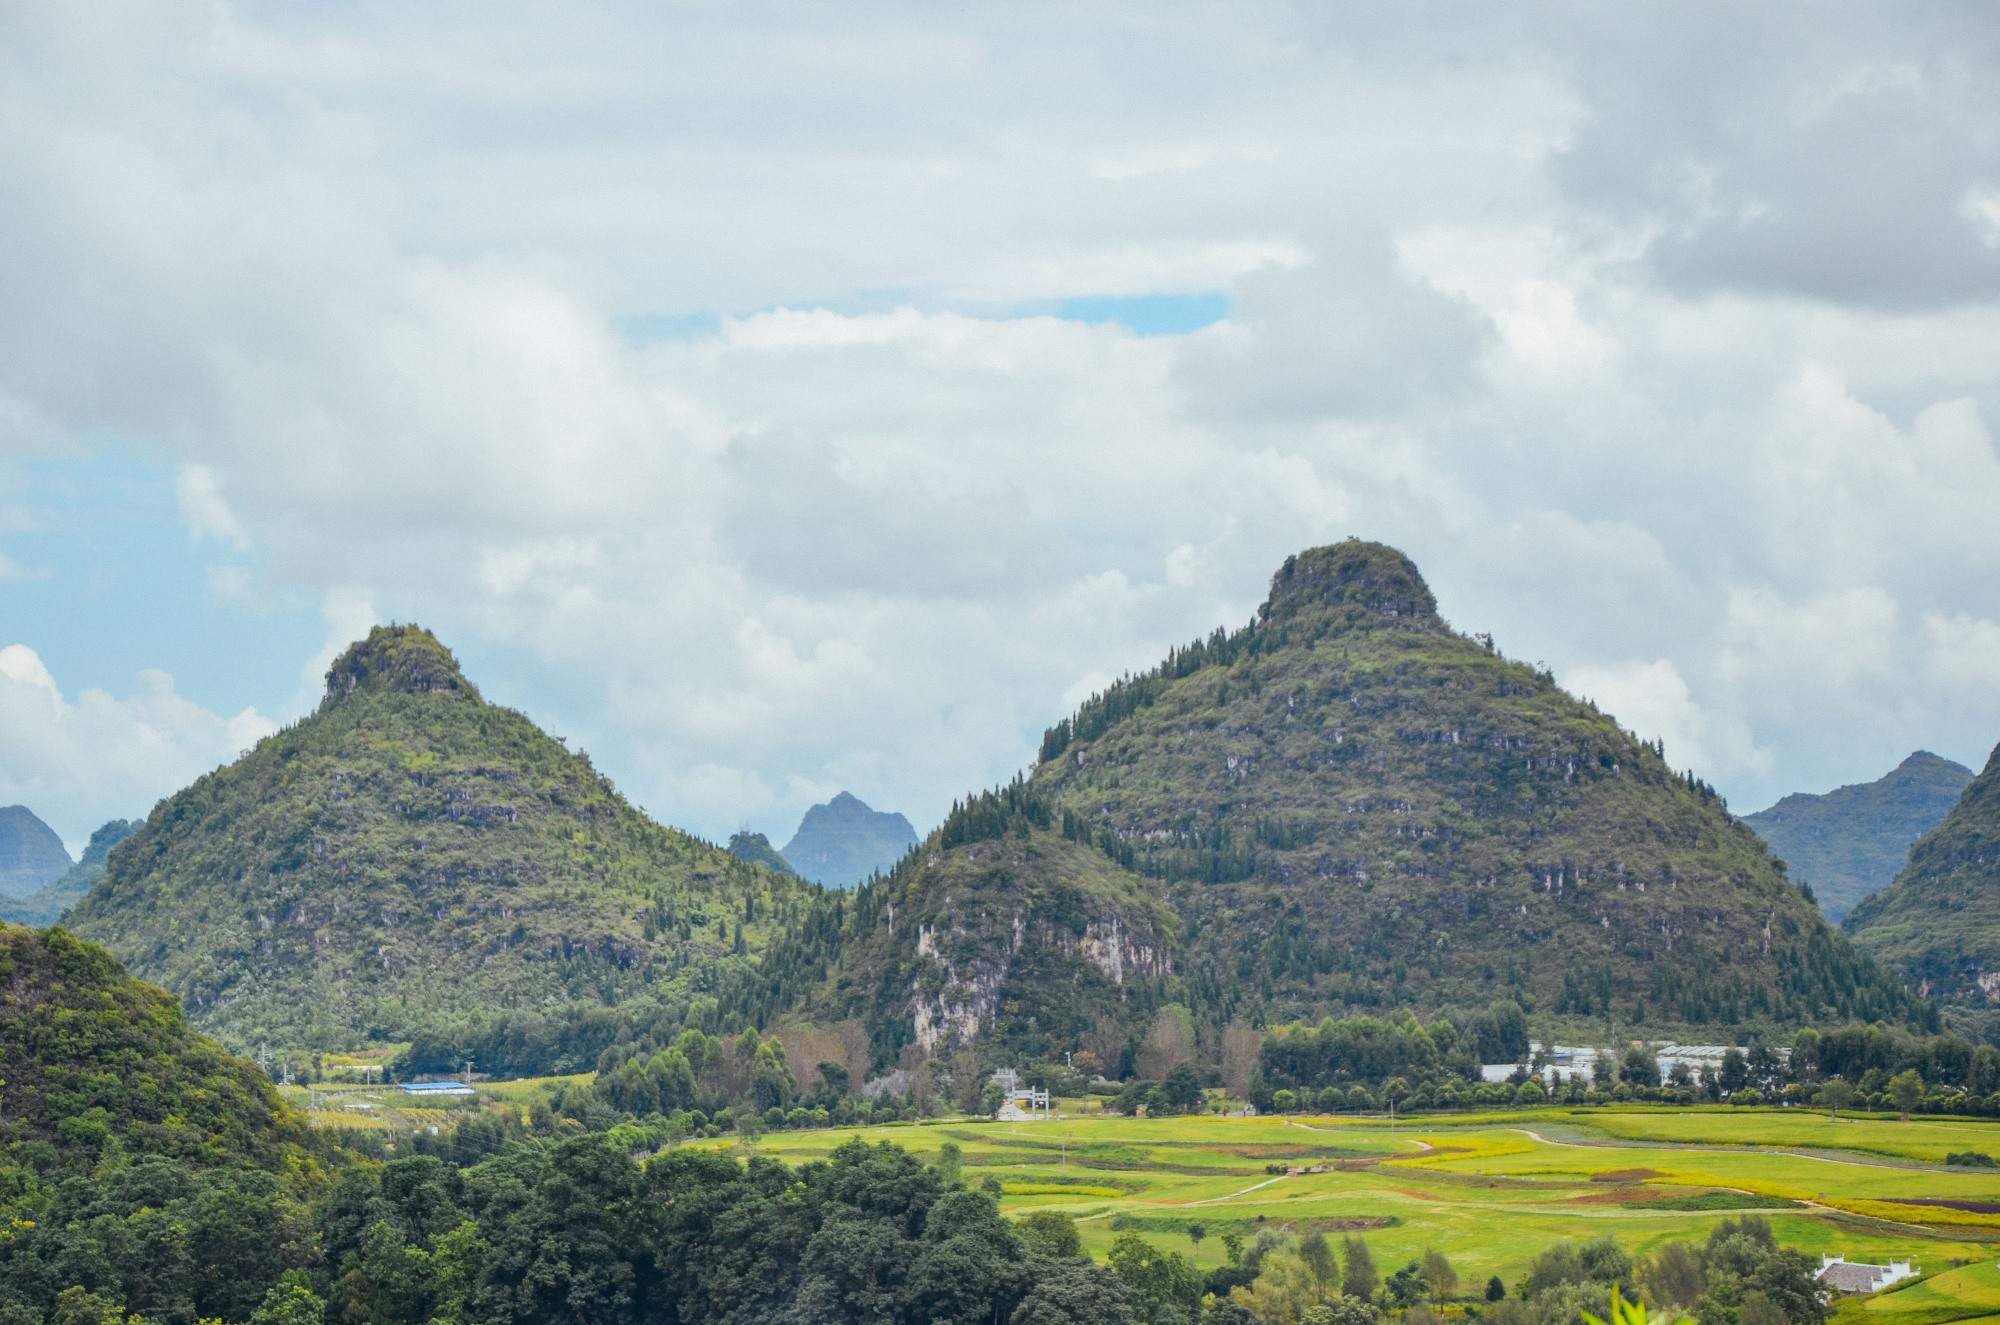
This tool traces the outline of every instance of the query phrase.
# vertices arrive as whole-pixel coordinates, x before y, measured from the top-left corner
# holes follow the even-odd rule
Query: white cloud
[[[181,466],[177,477],[176,492],[180,512],[194,539],[212,538],[240,549],[248,546],[248,539],[223,498],[214,472],[207,465],[191,464]]]
[[[1965,758],[2000,725],[1984,630],[2000,616],[2000,476],[1989,425],[2000,399],[2000,284],[1979,226],[1994,173],[1990,59],[1956,30],[1845,8],[1803,40],[1772,21],[1699,23],[1664,5],[1576,24],[1247,6],[1042,7],[991,15],[883,3],[761,27],[748,10],[238,10],[191,3],[126,7],[105,24],[48,8],[19,16],[0,50],[1,451],[43,457],[112,436],[173,466],[188,531],[238,553],[210,579],[239,611],[283,597],[322,604],[325,644],[302,670],[296,707],[311,706],[330,658],[377,619],[421,620],[478,663],[481,684],[573,737],[654,811],[719,837],[748,816],[780,837],[806,803],[841,785],[924,822],[968,788],[1009,774],[1069,702],[1218,624],[1241,624],[1287,552],[1356,532],[1413,552],[1456,623],[1552,666],[1746,803],[1878,773],[1920,744]],[[1006,314],[1078,296],[1228,291],[1228,319],[1183,338]],[[712,314],[714,331],[635,348],[615,328],[641,314]],[[1863,142],[1867,168],[1811,208]]]
[[[1696,770],[1704,777],[1715,778],[1767,770],[1772,761],[1770,751],[1759,749],[1742,723],[1708,713],[1698,702],[1673,661],[1662,659],[1649,662],[1570,669],[1560,679],[1572,691],[1593,700],[1643,740],[1661,739],[1670,765]]]
[[[209,769],[228,761],[277,728],[252,707],[225,719],[177,695],[172,677],[158,670],[139,673],[136,690],[122,700],[96,688],[67,699],[40,657],[29,647],[15,643],[0,650],[0,802],[26,804],[61,834],[74,855],[97,826],[111,818],[143,818],[158,800]]]

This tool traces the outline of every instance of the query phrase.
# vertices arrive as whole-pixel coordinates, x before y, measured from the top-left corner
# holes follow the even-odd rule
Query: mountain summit
[[[809,808],[792,840],[782,850],[781,855],[801,876],[829,886],[851,887],[878,870],[888,870],[918,840],[912,827],[901,813],[877,812],[845,790],[828,802]]]
[[[60,837],[26,806],[0,807],[0,897],[24,897],[37,891],[65,874],[73,864]]]
[[[1743,818],[1790,866],[1793,877],[1811,886],[1829,918],[1838,923],[1857,903],[1887,886],[1906,863],[1911,845],[1941,823],[1973,776],[1970,769],[1926,751],[1916,751],[1875,782],[1843,786],[1821,795],[1794,793],[1767,809]]]
[[[1214,633],[1093,697],[1047,733],[1032,777],[965,803],[885,880],[856,898],[828,999],[837,1011],[870,1017],[882,1053],[913,1039],[932,1049],[975,1034],[996,1035],[1034,1053],[1089,1047],[1110,1067],[1161,1004],[1182,1004],[1198,1037],[1238,1019],[1277,1021],[1409,1008],[1477,1022],[1494,1003],[1514,1002],[1555,1033],[1600,1037],[1647,1030],[1691,1039],[1834,1018],[1923,1018],[1924,1009],[1835,931],[1715,792],[1551,678],[1447,627],[1415,566],[1395,548],[1354,540],[1289,557],[1249,626]]]
[[[157,806],[141,830],[111,853],[108,871],[70,915],[76,933],[111,948],[138,975],[182,996],[191,1022],[238,1046],[265,1041],[333,1048],[363,1040],[444,1039],[473,1022],[648,996],[685,999],[750,963],[799,885],[645,818],[590,765],[517,712],[486,703],[436,637],[415,626],[378,627],[334,661],[319,710]]]
[[[1858,945],[1929,993],[1949,1000],[1986,1004],[2000,1003],[2000,749],[1997,745],[1981,773],[1969,783],[1942,822],[1911,848],[1907,864],[1889,887],[1855,907],[1844,923]]]

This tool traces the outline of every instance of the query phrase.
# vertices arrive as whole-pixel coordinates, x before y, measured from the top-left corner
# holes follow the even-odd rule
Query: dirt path
[[[1183,1208],[1213,1204],[1229,1201],[1253,1191],[1281,1182],[1291,1174],[1274,1177],[1221,1197],[1183,1203]]]

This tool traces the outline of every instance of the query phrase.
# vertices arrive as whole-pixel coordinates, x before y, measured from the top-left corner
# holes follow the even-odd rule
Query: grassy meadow
[[[1006,1214],[1058,1208],[1078,1219],[1086,1249],[1102,1258],[1120,1232],[1135,1231],[1207,1268],[1224,1258],[1224,1232],[1252,1239],[1261,1229],[1363,1234],[1385,1274],[1436,1246],[1452,1259],[1464,1293],[1475,1296],[1493,1274],[1512,1285],[1550,1242],[1612,1234],[1637,1257],[1674,1240],[1704,1238],[1716,1221],[1748,1212],[1763,1214],[1786,1245],[1868,1261],[1912,1259],[1924,1277],[1873,1297],[1842,1302],[1841,1325],[1934,1325],[2000,1316],[2000,1171],[1944,1166],[1948,1151],[2000,1152],[2000,1123],[1940,1118],[1840,1117],[1801,1110],[1633,1107],[1522,1110],[1400,1121],[1312,1116],[1132,1118],[1090,1112],[1039,1122],[950,1121],[771,1133],[755,1143],[761,1152],[795,1164],[826,1156],[846,1140],[890,1141],[927,1158],[956,1141],[968,1185],[997,1181]],[[316,1124],[404,1128],[446,1125],[457,1112],[404,1106],[399,1090],[379,1087],[322,1089]],[[524,1108],[549,1080],[483,1084],[475,1107]],[[734,1149],[741,1141],[715,1138],[688,1144]],[[1207,1231],[1198,1248],[1186,1235],[1195,1221]]]
[[[1465,1293],[1475,1294],[1493,1274],[1513,1285],[1534,1255],[1552,1242],[1611,1233],[1637,1256],[1676,1239],[1703,1238],[1716,1221],[1748,1212],[1763,1213],[1785,1244],[1860,1260],[1913,1259],[1925,1278],[1840,1310],[1855,1325],[1930,1325],[2000,1314],[2000,1216],[1900,1201],[1925,1200],[2000,1206],[2000,1170],[1945,1168],[1946,1151],[2000,1151],[2000,1125],[1958,1120],[1830,1119],[1798,1110],[1551,1109],[1400,1123],[1315,1117],[1131,1119],[1099,1116],[1028,1123],[977,1122],[771,1134],[757,1145],[793,1163],[824,1155],[854,1134],[932,1154],[948,1139],[961,1145],[967,1182],[998,1179],[1009,1215],[1053,1206],[1078,1218],[1087,1249],[1102,1257],[1120,1231],[1135,1230],[1207,1268],[1224,1257],[1223,1232],[1252,1237],[1261,1229],[1363,1233],[1385,1274],[1435,1245],[1454,1261]],[[1197,1251],[1185,1234],[1191,1221],[1208,1230]]]

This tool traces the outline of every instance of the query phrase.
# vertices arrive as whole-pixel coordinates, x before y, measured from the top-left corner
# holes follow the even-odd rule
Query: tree
[[[297,1282],[273,1287],[250,1318],[251,1325],[321,1325],[324,1318],[324,1302],[307,1287]]]
[[[1908,1122],[1911,1114],[1922,1103],[1924,1095],[1924,1080],[1915,1068],[1911,1068],[1893,1077],[1888,1084],[1888,1092],[1900,1112],[1902,1121]]]
[[[1505,1299],[1506,1293],[1505,1284],[1497,1274],[1490,1277],[1486,1285],[1484,1296],[1487,1302],[1496,1303]]]
[[[1031,1251],[1046,1257],[1059,1260],[1072,1258],[1080,1254],[1080,1236],[1073,1217],[1058,1210],[1044,1209],[1031,1213],[1017,1223],[1016,1232]]]
[[[1826,1104],[1830,1111],[1830,1117],[1837,1119],[1839,1109],[1847,1105],[1853,1097],[1854,1091],[1852,1084],[1839,1076],[1827,1081],[1821,1088],[1819,1095],[1821,1102]]]
[[[1116,1274],[1101,1267],[1070,1261],[1059,1261],[1053,1264],[1037,1266],[1032,1284],[1009,1319],[1007,1325],[1130,1325],[1133,1319],[1129,1293]]]
[[[1137,1063],[1138,1075],[1156,1081],[1163,1079],[1176,1064],[1193,1057],[1195,1050],[1195,1035],[1192,1015],[1188,1008],[1178,1003],[1170,1003],[1160,1008],[1140,1050]]]
[[[1358,1235],[1350,1235],[1343,1242],[1344,1272],[1342,1282],[1343,1291],[1346,1295],[1371,1302],[1380,1287],[1380,1277],[1366,1241]]]
[[[1721,1061],[1719,1080],[1721,1090],[1725,1093],[1732,1093],[1747,1086],[1749,1082],[1748,1064],[1740,1050],[1732,1047],[1725,1051]]]
[[[960,1180],[963,1152],[961,1147],[956,1141],[946,1140],[940,1147],[935,1167],[941,1179],[947,1187],[956,1186]]]
[[[1222,1043],[1222,1069],[1224,1082],[1236,1098],[1247,1098],[1250,1086],[1250,1077],[1257,1064],[1264,1040],[1263,1034],[1240,1019],[1231,1022],[1224,1032]]]
[[[1202,1281],[1176,1252],[1162,1252],[1137,1234],[1125,1233],[1115,1241],[1108,1256],[1109,1264],[1130,1295],[1133,1317],[1144,1325],[1179,1325],[1192,1319],[1199,1308]]]
[[[1226,1232],[1221,1235],[1227,1264],[1234,1266],[1240,1263],[1242,1256],[1242,1236],[1234,1232]]]
[[[1372,1305],[1355,1298],[1342,1295],[1327,1303],[1308,1308],[1300,1318],[1301,1325],[1376,1325],[1380,1315]]]
[[[1619,1070],[1620,1080],[1636,1087],[1658,1087],[1661,1083],[1661,1073],[1657,1059],[1651,1049],[1641,1044],[1635,1044],[1627,1049]]]
[[[1323,1232],[1314,1231],[1299,1241],[1299,1256],[1313,1276],[1318,1301],[1325,1302],[1331,1289],[1338,1286],[1340,1268]]]
[[[1700,1259],[1686,1242],[1671,1242],[1642,1264],[1639,1273],[1640,1282],[1655,1301],[1683,1309],[1692,1308],[1706,1291],[1704,1271]]]
[[[1296,1321],[1314,1302],[1313,1274],[1298,1255],[1280,1248],[1268,1251],[1260,1260],[1258,1277],[1246,1288],[1238,1287],[1231,1291],[1232,1300],[1266,1322]]]
[[[1458,1286],[1458,1276],[1449,1259],[1440,1251],[1432,1247],[1425,1247],[1422,1256],[1423,1274],[1433,1302],[1440,1307],[1454,1294]]]
[[[1202,1102],[1202,1089],[1199,1075],[1192,1062],[1184,1060],[1174,1065],[1166,1074],[1162,1088],[1170,1105],[1175,1112],[1183,1113],[1194,1111]]]
[[[1187,1226],[1185,1231],[1193,1247],[1195,1260],[1198,1264],[1200,1242],[1207,1236],[1206,1226],[1201,1221],[1191,1221]]]

